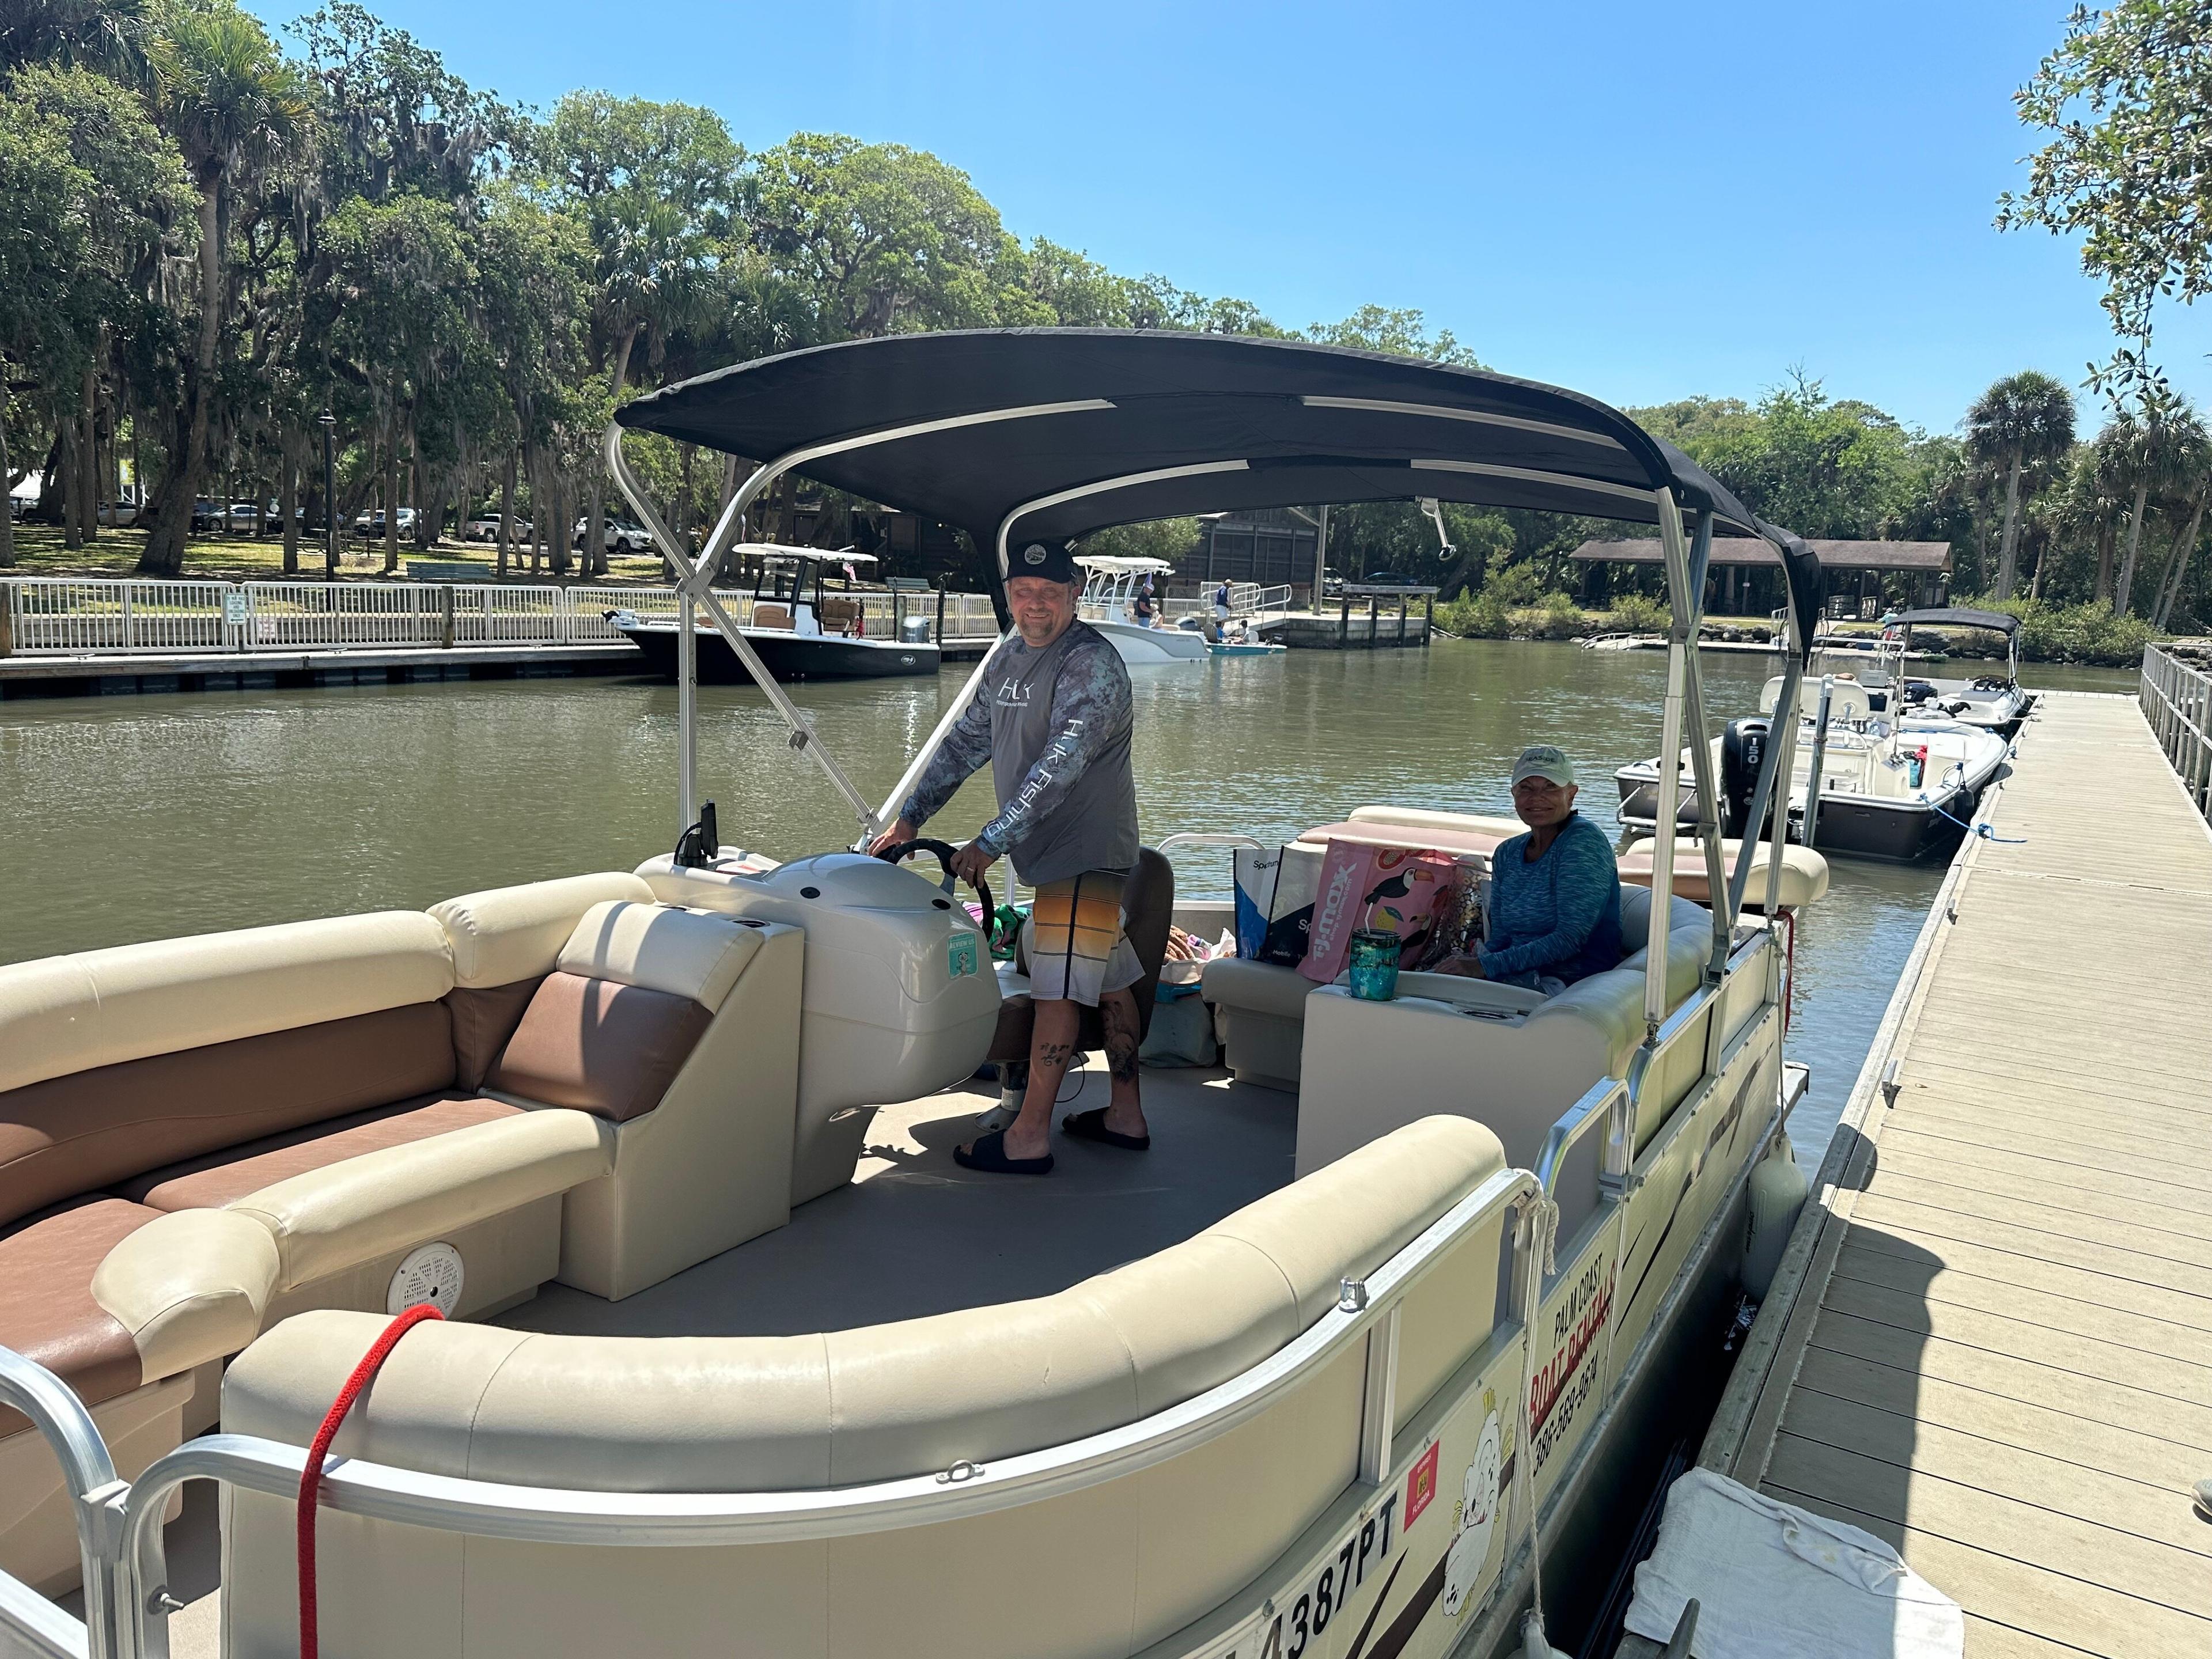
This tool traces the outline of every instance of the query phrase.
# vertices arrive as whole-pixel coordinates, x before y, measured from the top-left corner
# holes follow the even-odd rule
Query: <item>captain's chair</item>
[[[1123,894],[1125,932],[1146,973],[1132,988],[1139,1007],[1140,1040],[1149,1025],[1165,951],[1174,902],[1174,874],[1169,860],[1153,848],[1142,848],[1126,880]],[[1036,1010],[1024,961],[998,964],[1003,999],[997,1026],[987,1059],[1000,1065],[1028,1061]],[[1079,1053],[1103,1049],[1104,1043],[1103,1019],[1098,1008],[1083,1007],[1075,1046]]]

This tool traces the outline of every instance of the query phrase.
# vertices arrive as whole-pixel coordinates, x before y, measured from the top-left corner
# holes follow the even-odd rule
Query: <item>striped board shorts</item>
[[[1125,877],[1121,872],[1091,871],[1037,888],[1025,938],[1032,995],[1038,1000],[1066,1000],[1097,1007],[1103,994],[1133,986],[1144,976],[1144,969],[1126,935],[1121,904]]]

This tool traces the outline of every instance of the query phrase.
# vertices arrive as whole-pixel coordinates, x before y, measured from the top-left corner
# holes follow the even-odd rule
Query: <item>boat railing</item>
[[[2191,665],[2165,647],[2147,646],[2140,676],[2139,702],[2145,718],[2189,798],[2202,814],[2212,815],[2212,673]]]
[[[517,1541],[644,1547],[697,1547],[808,1540],[878,1533],[994,1512],[1139,1473],[1230,1432],[1310,1381],[1356,1344],[1363,1347],[1365,1374],[1359,1477],[1372,1485],[1391,1474],[1399,1308],[1462,1240],[1538,1202],[1542,1184],[1528,1170],[1498,1169],[1362,1280],[1346,1280],[1336,1306],[1271,1356],[1196,1396],[1126,1425],[1036,1451],[897,1480],[831,1489],[722,1493],[586,1491],[512,1485],[409,1470],[356,1458],[334,1459],[323,1474],[321,1504],[348,1514],[441,1532]],[[64,1384],[30,1360],[0,1348],[0,1401],[24,1411],[58,1457],[77,1504],[88,1613],[82,1621],[0,1572],[0,1653],[21,1650],[54,1659],[167,1659],[168,1616],[180,1606],[170,1591],[161,1527],[173,1493],[194,1480],[289,1498],[296,1498],[307,1457],[305,1448],[240,1434],[204,1435],[155,1461],[133,1482],[118,1481],[90,1414]],[[1526,1340],[1531,1322],[1518,1307],[1490,1340]]]
[[[678,591],[672,587],[501,583],[151,580],[136,579],[12,577],[0,581],[0,654],[27,657],[280,653],[311,650],[442,647],[526,644],[553,647],[622,644],[605,612],[623,610],[648,620],[675,617]],[[931,640],[961,641],[994,639],[1000,630],[988,594],[945,592],[939,593],[870,590],[838,594],[853,604],[865,636],[896,639],[910,617],[925,619]],[[751,593],[718,589],[715,595],[743,626],[751,622]]]
[[[1617,1252],[1633,1182],[1638,1112],[1645,1090],[1686,1082],[1665,1118],[1688,1117],[1753,1032],[1723,1030],[1721,1013],[1733,979],[1772,943],[1763,931],[1734,952],[1723,978],[1696,987],[1638,1052],[1626,1079],[1601,1079],[1551,1125],[1536,1170],[1494,1171],[1362,1281],[1346,1280],[1337,1305],[1273,1355],[1194,1398],[1119,1428],[1025,1454],[868,1485],[793,1492],[642,1493],[514,1486],[342,1458],[324,1474],[322,1504],[362,1517],[458,1534],[521,1541],[650,1547],[764,1544],[879,1533],[992,1512],[1073,1492],[1150,1468],[1235,1430],[1358,1345],[1365,1370],[1358,1474],[1370,1486],[1392,1478],[1399,1313],[1405,1298],[1472,1232],[1503,1217],[1511,1237],[1534,1238],[1514,1218],[1555,1203],[1564,1267],[1579,1261],[1587,1229],[1611,1200]],[[57,1455],[76,1501],[87,1602],[82,1621],[0,1573],[0,1652],[23,1651],[52,1659],[167,1659],[167,1617],[180,1607],[170,1589],[161,1525],[173,1493],[198,1479],[286,1498],[295,1498],[307,1454],[301,1447],[239,1434],[204,1435],[157,1460],[133,1482],[119,1481],[91,1415],[66,1386],[30,1360],[0,1348],[0,1403],[23,1411]],[[1534,1325],[1524,1295],[1488,1338],[1488,1351],[1529,1340]],[[1679,1048],[1700,1047],[1698,1077],[1685,1081],[1670,1060]],[[1624,1310],[1616,1304],[1606,1316],[1606,1353]]]

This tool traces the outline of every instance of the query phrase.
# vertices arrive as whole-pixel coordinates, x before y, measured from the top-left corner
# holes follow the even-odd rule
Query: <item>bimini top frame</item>
[[[1811,639],[1822,601],[1817,559],[1796,535],[1764,522],[1688,458],[1608,406],[1568,391],[1480,371],[1310,343],[1176,332],[1047,329],[947,332],[842,343],[739,364],[651,393],[621,408],[606,434],[607,460],[625,497],[668,550],[677,549],[621,453],[624,430],[647,432],[757,459],[696,560],[672,550],[684,589],[696,598],[855,810],[865,835],[892,814],[966,698],[959,698],[881,807],[872,811],[738,638],[708,587],[714,570],[765,489],[787,472],[957,526],[994,553],[1002,585],[1012,539],[1068,541],[1109,526],[1206,511],[1421,498],[1618,519],[1659,527],[1673,606],[1663,753],[1679,749],[1686,718],[1700,735],[1691,747],[1715,895],[1714,975],[1723,968],[1750,855],[1746,847],[1732,884],[1723,873],[1695,648],[1711,539],[1717,528],[1767,539],[1779,552],[1798,639]],[[1650,1032],[1663,1020],[1666,900],[1671,894],[1673,839],[1655,847]],[[694,816],[689,605],[678,606],[683,819]],[[1674,823],[1677,771],[1661,767],[1660,823]]]

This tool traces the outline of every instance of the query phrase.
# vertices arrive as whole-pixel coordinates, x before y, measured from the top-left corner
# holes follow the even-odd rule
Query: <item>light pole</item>
[[[337,520],[334,486],[334,415],[327,410],[319,418],[323,437],[325,471],[325,581],[334,580],[339,554],[339,532]]]

